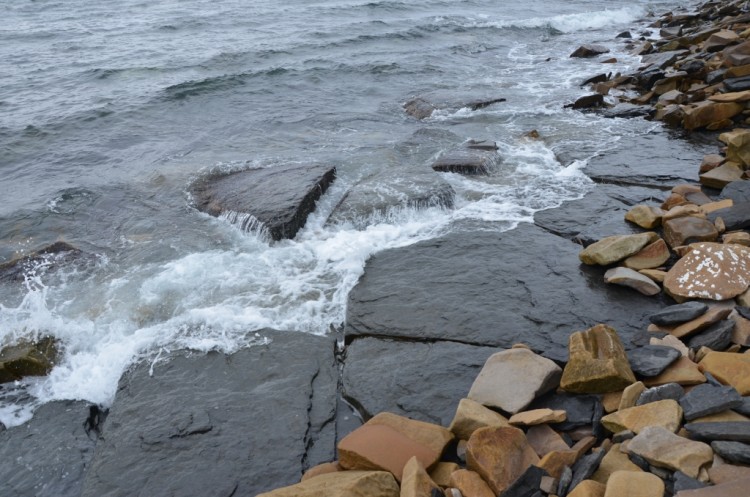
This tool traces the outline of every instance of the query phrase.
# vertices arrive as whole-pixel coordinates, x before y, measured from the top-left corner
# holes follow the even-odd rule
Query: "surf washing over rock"
[[[367,258],[384,250],[407,246],[463,229],[501,232],[532,221],[534,213],[583,196],[593,185],[581,171],[589,159],[615,146],[621,138],[650,132],[652,124],[641,121],[616,122],[563,109],[561,105],[581,95],[581,75],[599,71],[599,63],[568,58],[572,46],[584,42],[607,43],[618,62],[611,70],[626,72],[638,65],[638,58],[619,51],[610,34],[655,9],[664,10],[673,2],[530,2],[509,8],[489,1],[402,3],[325,2],[280,7],[271,2],[213,4],[196,0],[189,4],[117,6],[133,15],[115,14],[112,6],[82,3],[10,6],[10,29],[2,34],[0,68],[10,76],[0,97],[4,117],[0,139],[6,157],[1,168],[7,196],[0,211],[0,260],[10,261],[63,239],[83,254],[70,263],[44,257],[28,264],[23,281],[3,281],[0,291],[0,343],[7,345],[51,335],[59,345],[59,358],[48,376],[27,378],[1,387],[0,420],[7,428],[27,421],[38,406],[52,400],[81,399],[104,407],[111,406],[121,374],[141,357],[157,365],[177,349],[230,352],[268,342],[261,330],[271,328],[325,336],[344,329],[348,294],[363,273]],[[294,238],[274,242],[194,209],[192,186],[213,174],[259,168],[276,168],[315,163],[336,166],[336,178]],[[497,159],[487,176],[432,172],[431,165],[442,154],[466,147],[469,139],[497,141]],[[435,104],[437,110],[421,121],[405,114],[401,105],[417,96]],[[506,100],[473,110],[464,104],[497,98]],[[542,139],[523,136],[535,128]]]

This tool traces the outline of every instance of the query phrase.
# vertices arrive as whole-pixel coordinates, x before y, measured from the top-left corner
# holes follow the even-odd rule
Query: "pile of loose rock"
[[[262,497],[315,497],[319,496],[428,497],[544,497],[644,497],[674,495],[680,497],[745,496],[750,482],[750,371],[750,354],[691,347],[672,334],[654,344],[626,353],[615,330],[603,324],[587,330],[570,335],[568,362],[562,367],[521,345],[495,353],[487,360],[465,399],[461,400],[449,428],[382,412],[338,442],[338,461],[311,468],[298,484],[265,493]],[[651,316],[651,321],[662,330],[704,326],[712,314],[704,304],[693,302],[672,306]],[[750,309],[740,308],[740,313],[747,316]]]

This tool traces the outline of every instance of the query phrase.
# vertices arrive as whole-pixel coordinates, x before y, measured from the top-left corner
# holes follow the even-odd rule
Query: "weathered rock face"
[[[651,426],[660,426],[674,433],[680,426],[682,415],[682,410],[677,402],[673,400],[661,400],[615,412],[602,418],[602,425],[608,430],[613,433],[629,430],[635,433],[639,433]]]
[[[644,429],[641,433],[631,440],[628,446],[628,450],[644,458],[652,464],[674,470],[679,470],[691,477],[697,478],[701,468],[709,464],[713,459],[713,452],[710,446],[701,442],[691,441],[681,437],[664,428],[657,426],[653,426]]]
[[[750,130],[740,128],[723,134],[719,137],[727,146],[726,156],[728,160],[737,162],[746,166],[750,164]],[[750,92],[742,92],[742,94],[750,97]]]
[[[700,179],[701,183],[711,188],[722,189],[728,184],[741,179],[743,173],[743,169],[739,164],[732,162],[726,162],[720,166],[704,173],[700,175]]]
[[[642,472],[633,473],[629,471],[616,471],[611,476],[607,484],[606,491],[603,497],[663,497],[665,490],[664,482],[660,478],[653,474]]]
[[[729,119],[740,113],[744,110],[744,106],[737,103],[718,103],[709,101],[705,101],[695,105],[684,107],[685,114],[683,125],[685,129],[692,130],[707,126],[707,125]]]
[[[603,393],[617,391],[636,381],[627,359],[624,349],[615,330],[605,325],[598,325],[588,330],[574,333],[569,338],[569,360],[563,372],[560,386],[566,391],[576,393]]]
[[[198,357],[179,357],[155,365],[152,378],[148,362],[141,364],[123,377],[83,486],[83,496],[152,495],[252,495],[272,488],[297,482],[306,466],[334,460],[335,436],[332,420],[335,414],[336,380],[333,340],[304,334],[265,330],[259,333],[271,340],[269,344],[255,346],[228,356],[214,352]]]
[[[324,193],[335,178],[336,171],[334,167],[322,165],[307,166],[290,165],[246,170],[223,175],[213,176],[200,180],[190,188],[196,207],[200,210],[214,216],[225,215],[232,217],[231,221],[239,223],[241,229],[267,230],[268,235],[273,239],[293,238],[305,224],[308,215],[314,210],[317,199]]]
[[[487,427],[498,427],[509,426],[508,420],[498,413],[470,399],[461,399],[455,415],[448,429],[460,440],[468,440],[472,433],[480,428]]]
[[[692,245],[690,251],[675,264],[669,271],[664,281],[664,288],[673,296],[689,298],[702,298],[714,300],[723,300],[733,298],[747,290],[750,283],[750,249],[736,245],[725,245],[713,243],[701,243]]]
[[[487,175],[495,168],[498,158],[496,154],[489,152],[485,152],[478,150],[455,150],[442,155],[432,165],[432,169],[439,172],[451,172],[469,175]]]
[[[645,229],[654,229],[661,225],[661,220],[663,213],[660,209],[650,206],[641,204],[633,207],[625,214],[625,219]]]
[[[417,420],[410,419],[406,417],[387,412],[380,412],[366,423],[366,426],[386,426],[393,429],[413,441],[428,448],[434,452],[441,454],[449,442],[453,440],[453,434],[447,429],[442,426]]]
[[[664,234],[666,241],[671,247],[675,247],[703,241],[715,241],[718,237],[718,232],[713,223],[707,220],[693,217],[681,217],[663,222]]]
[[[537,397],[557,387],[562,371],[555,363],[526,349],[519,348],[499,352],[488,358],[484,366],[472,385],[468,398],[486,406],[495,407],[509,413],[517,413],[526,407]]]
[[[488,428],[477,429],[472,435],[467,444],[467,465],[468,469],[475,471],[486,481],[495,494],[500,494],[507,488],[533,464],[539,463],[539,459],[528,443],[524,434],[521,430],[512,427]]]
[[[27,497],[79,497],[84,475],[93,456],[98,434],[97,410],[92,411],[89,403],[73,401],[60,401],[47,404],[39,408],[29,422],[0,432],[0,480],[0,495]]]
[[[269,492],[258,494],[257,497],[346,497],[357,495],[372,497],[400,497],[399,487],[392,474],[380,471],[347,471],[322,475],[318,477],[290,486],[277,489]]]
[[[28,376],[42,376],[48,374],[55,364],[58,353],[58,343],[53,337],[44,337],[35,343],[23,342],[13,346],[6,347],[0,351],[0,383],[12,382]]]
[[[570,56],[572,58],[587,58],[592,57],[606,53],[610,52],[606,47],[599,45],[588,44],[584,44],[575,50]]]
[[[503,233],[475,232],[457,232],[406,247],[378,253],[368,261],[364,274],[348,296],[346,336],[383,336],[455,341],[510,348],[514,343],[523,342],[546,356],[564,360],[567,355],[568,336],[572,330],[587,328],[601,322],[607,323],[616,328],[628,348],[632,335],[645,329],[643,317],[661,308],[661,304],[629,289],[604,284],[599,270],[580,266],[576,258],[580,246],[560,239],[535,226],[523,225]],[[497,253],[525,255],[521,257],[496,257]],[[566,292],[550,292],[549,288],[565,288]],[[452,412],[443,423],[450,422]]]
[[[653,233],[642,233],[631,235],[617,235],[608,237],[590,245],[579,254],[579,258],[583,263],[588,264],[609,265],[636,254],[647,245],[655,241],[656,235]]]

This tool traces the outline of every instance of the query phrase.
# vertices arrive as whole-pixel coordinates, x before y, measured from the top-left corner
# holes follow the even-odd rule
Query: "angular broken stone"
[[[709,217],[714,223],[723,222],[725,229],[729,231],[741,230],[750,228],[750,202],[738,202],[730,207],[712,212]]]
[[[656,475],[644,472],[615,471],[610,477],[606,488],[605,497],[663,497],[665,490],[664,482]]]
[[[658,268],[668,261],[670,254],[669,248],[664,240],[660,239],[648,245],[636,254],[625,259],[624,262],[625,267],[635,270]]]
[[[539,459],[521,430],[511,427],[486,427],[475,431],[470,438],[466,448],[467,468],[478,473],[496,494],[501,494],[532,465],[537,464]]]
[[[468,440],[472,433],[477,429],[489,426],[496,427],[509,426],[508,420],[498,413],[489,409],[481,404],[470,399],[465,398],[460,401],[454,418],[448,429],[460,440]]]
[[[636,381],[628,361],[627,356],[616,332],[613,328],[601,324],[587,330],[571,334],[569,338],[569,360],[565,367],[560,383],[561,388],[569,392],[578,393],[605,393],[621,390]]]
[[[685,106],[683,109],[685,113],[683,124],[684,128],[688,130],[692,130],[706,126],[712,123],[730,119],[744,110],[744,105],[737,103],[719,103],[708,101],[704,101],[696,104]]]
[[[687,423],[684,427],[690,437],[699,440],[715,441],[716,440],[750,442],[750,422],[744,421],[734,421],[732,422],[713,422]]]
[[[0,352],[0,383],[12,382],[28,376],[43,376],[49,373],[56,363],[58,352],[58,341],[51,337],[45,337],[36,342],[22,342],[16,345],[3,348]]]
[[[675,433],[680,428],[682,417],[682,410],[677,401],[669,399],[649,403],[633,407],[604,416],[601,421],[602,425],[613,434],[625,430],[630,430],[637,434],[641,433],[645,429],[652,426],[658,426]]]
[[[334,473],[324,474],[297,484],[260,494],[256,497],[349,497],[353,495],[365,495],[369,497],[400,497],[399,487],[391,473],[380,471],[343,471]]]
[[[574,490],[581,482],[590,478],[596,471],[599,467],[605,455],[605,451],[601,450],[582,457],[572,466],[573,477],[569,486],[569,490]]]
[[[664,237],[669,246],[673,248],[698,242],[712,242],[718,239],[718,232],[714,224],[706,219],[691,217],[681,217],[663,221]]]
[[[700,175],[699,177],[702,184],[711,188],[722,189],[729,183],[742,179],[743,169],[739,164],[730,161]]]
[[[491,497],[495,497],[495,493],[490,488],[480,475],[473,471],[464,469],[460,469],[450,474],[449,486],[458,489],[462,496]]]
[[[530,426],[551,423],[559,423],[566,420],[566,413],[562,410],[553,410],[544,408],[520,412],[513,415],[509,420],[510,425],[525,426]]]
[[[543,408],[549,408],[555,410],[565,410],[567,417],[566,421],[555,425],[555,428],[561,431],[570,431],[580,427],[590,426],[602,410],[601,403],[597,395],[573,395],[562,392],[553,392],[542,397],[533,402],[529,407],[534,409]]]
[[[609,265],[633,255],[637,253],[648,244],[654,242],[659,237],[654,233],[649,232],[632,235],[619,235],[607,237],[597,242],[590,245],[580,252],[579,258],[583,263],[591,265]]]
[[[505,490],[501,495],[501,497],[512,497],[516,496],[521,497],[537,497],[541,484],[542,479],[548,476],[546,471],[539,467],[532,465]]]
[[[624,267],[610,268],[604,275],[604,279],[606,283],[615,284],[628,287],[648,296],[653,296],[661,293],[661,288],[649,278],[632,269]],[[626,261],[632,259],[628,258]]]
[[[721,351],[727,349],[731,343],[732,339],[732,334],[735,324],[733,320],[724,320],[716,323],[704,330],[692,336],[687,342],[689,348],[696,350],[702,347],[706,347],[717,351]]]
[[[681,324],[673,328],[669,327],[662,329],[674,337],[682,339],[686,338],[706,329],[712,325],[727,317],[731,311],[731,306],[716,305],[708,309],[705,313],[690,321]]]
[[[750,464],[750,445],[745,443],[728,441],[716,441],[711,442],[711,446],[715,452],[725,460],[731,462],[741,464]]]
[[[689,421],[708,415],[717,413],[740,406],[743,400],[735,388],[724,386],[717,386],[706,384],[697,386],[680,399],[679,403],[683,410],[683,414],[686,420]]]
[[[530,404],[535,398],[557,387],[559,383],[562,370],[552,361],[538,355],[527,349],[517,348],[496,353],[489,357],[473,384],[467,397],[486,406],[498,408],[506,412],[514,414],[520,411]]]
[[[646,388],[644,384],[639,381],[627,387],[623,390],[619,405],[616,410],[618,411],[633,407],[635,407],[637,401]]]
[[[682,386],[676,383],[670,383],[648,389],[642,393],[635,405],[642,405],[661,400],[667,400],[669,399],[677,401],[685,394],[684,390]]]
[[[631,208],[625,215],[625,220],[629,221],[645,229],[653,229],[660,226],[663,213],[661,209],[643,204],[639,204]]]
[[[705,443],[693,441],[681,437],[662,427],[652,426],[646,428],[628,443],[628,448],[630,452],[642,457],[655,466],[682,472],[693,478],[697,478],[702,468],[713,461],[713,450]]]
[[[433,491],[441,491],[440,487],[430,478],[424,467],[419,462],[416,457],[412,457],[404,466],[400,492],[400,497],[430,497]]]
[[[704,314],[708,310],[708,306],[700,302],[693,301],[682,304],[669,306],[662,310],[649,316],[650,322],[662,326],[672,326],[681,324],[685,322],[690,321]]]
[[[664,286],[670,295],[688,298],[704,298],[714,300],[724,300],[733,298],[747,290],[750,283],[750,249],[736,245],[725,245],[714,243],[698,243],[690,246],[690,251],[683,257],[670,269],[664,282]]]
[[[613,473],[617,471],[625,471],[642,472],[642,469],[630,461],[627,455],[621,451],[621,443],[615,443],[606,453],[600,463],[598,468],[591,477],[592,480],[605,484]]]
[[[700,361],[699,366],[702,370],[709,373],[719,380],[723,384],[733,386],[742,396],[750,394],[750,355],[722,352],[710,352]]]
[[[444,154],[433,163],[432,169],[438,172],[449,172],[458,173],[466,175],[487,175],[496,167],[497,157],[493,154],[458,150]]]
[[[680,352],[673,348],[666,346],[649,345],[632,350],[628,355],[629,361],[631,368],[635,374],[647,377],[652,377],[660,374],[681,356]]]
[[[592,57],[603,54],[609,52],[609,49],[605,47],[600,45],[588,44],[584,44],[579,47],[572,53],[571,53],[570,57],[575,58],[587,58]]]
[[[706,378],[701,372],[697,364],[686,357],[682,356],[663,372],[659,375],[654,377],[643,379],[644,384],[651,387],[672,383],[676,383],[683,386],[695,385],[707,382]]]
[[[536,425],[529,428],[526,435],[529,443],[538,456],[542,458],[548,453],[556,451],[565,451],[571,449],[559,434],[547,425]]]
[[[569,449],[568,450],[548,452],[537,465],[542,468],[554,478],[560,478],[565,467],[571,467],[575,463],[579,456],[577,452]]]
[[[365,425],[382,425],[387,426],[399,432],[408,438],[431,449],[439,454],[443,452],[445,448],[453,439],[453,434],[447,429],[442,426],[435,424],[412,419],[387,412],[380,412],[369,420]]]

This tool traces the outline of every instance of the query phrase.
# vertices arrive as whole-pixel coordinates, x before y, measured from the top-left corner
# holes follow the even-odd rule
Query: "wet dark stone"
[[[724,76],[727,71],[726,69],[719,69],[709,72],[706,77],[706,83],[710,85],[717,84],[724,80]]]
[[[676,400],[680,399],[685,394],[683,387],[676,383],[669,383],[656,387],[650,388],[644,391],[636,402],[636,405],[643,405],[649,403],[667,399]]]
[[[742,306],[736,306],[735,309],[741,317],[745,318],[746,319],[750,319],[750,307]]]
[[[650,472],[650,465],[646,459],[634,453],[627,454],[631,462],[632,462],[646,472]]]
[[[750,397],[742,397],[742,403],[738,406],[734,408],[734,411],[738,413],[746,416],[750,416]]]
[[[405,112],[409,115],[420,120],[428,118],[437,110],[458,110],[462,108],[468,108],[474,111],[490,106],[497,103],[506,102],[505,98],[498,97],[497,95],[479,95],[468,100],[463,97],[457,98],[455,94],[443,91],[434,91],[418,97],[412,98],[403,105]]]
[[[582,87],[587,85],[605,82],[609,79],[607,73],[602,73],[600,74],[599,74],[589,78],[581,83]]]
[[[735,203],[732,207],[715,211],[708,216],[711,221],[715,221],[719,216],[723,220],[727,231],[750,229],[750,201]]]
[[[262,330],[259,334],[271,341],[266,344],[253,346],[228,356],[215,352],[197,356],[178,356],[168,361],[156,363],[150,376],[150,362],[141,363],[121,379],[116,398],[102,430],[102,438],[85,479],[82,495],[88,497],[108,495],[207,495],[214,496],[249,495],[298,482],[306,467],[335,459],[335,432],[333,420],[335,415],[337,380],[333,340],[308,334]]]
[[[507,100],[504,98],[492,98],[485,100],[477,100],[471,101],[466,104],[466,107],[470,108],[473,111],[488,107],[493,104],[498,103],[504,102]]]
[[[690,437],[699,440],[722,440],[731,441],[750,442],[750,423],[741,421],[735,422],[710,422],[690,423],[683,425]]]
[[[498,350],[493,347],[482,347],[442,341],[431,343],[396,341],[372,338],[359,338],[346,347],[346,357],[342,375],[342,387],[345,398],[360,411],[365,419],[380,412],[387,411],[420,420],[448,426],[452,420],[460,400],[465,397],[487,358]]]
[[[266,168],[253,169],[226,174],[213,175],[195,182],[191,189],[196,208],[213,216],[218,216],[227,212],[251,215],[255,219],[251,222],[243,223],[242,229],[256,229],[259,221],[273,240],[293,238],[305,224],[308,216],[315,208],[315,203],[335,179],[336,171],[335,167],[323,165],[302,166],[296,165],[286,165]]]
[[[415,98],[405,103],[403,106],[407,114],[417,119],[424,119],[431,116],[433,112],[437,109],[434,104],[422,98]]]
[[[726,185],[722,190],[720,195],[720,199],[732,199],[735,203],[750,202],[750,180],[737,180],[739,181],[734,181]]]
[[[669,306],[660,311],[648,316],[651,323],[662,326],[671,326],[678,325],[697,318],[702,315],[708,310],[708,306],[703,303],[695,301],[686,302],[686,303]]]
[[[570,56],[576,58],[588,58],[603,54],[609,52],[609,49],[603,46],[599,45],[588,44],[584,44],[576,49]]]
[[[85,424],[89,416],[90,404],[79,401],[59,401],[49,403],[39,408],[32,419],[23,425],[0,431],[0,495],[19,497],[80,497],[84,475],[93,456],[98,434],[91,431],[87,432]]]
[[[467,175],[487,175],[495,168],[498,159],[497,154],[478,151],[462,150],[456,150],[444,154],[435,161],[432,165],[432,169],[439,172],[452,172]]]
[[[712,325],[705,330],[689,338],[686,344],[689,348],[696,350],[703,346],[707,347],[713,350],[720,351],[724,350],[731,344],[732,332],[735,324],[733,320],[723,320]]]
[[[615,36],[617,38],[632,39],[632,35],[630,31],[624,31]]]
[[[614,434],[612,438],[613,443],[621,443],[627,440],[634,438],[636,434],[630,430],[624,430]]]
[[[599,94],[591,94],[579,98],[572,104],[567,105],[564,107],[570,107],[575,110],[578,109],[584,109],[591,108],[600,107],[604,105],[604,100],[603,95]]]
[[[539,491],[542,478],[549,475],[544,469],[532,465],[519,477],[499,496],[504,497],[534,497]]]
[[[568,488],[569,491],[573,491],[578,484],[592,476],[599,466],[606,453],[603,449],[599,451],[591,453],[580,458],[572,467],[573,477]]]
[[[725,386],[720,387],[707,384],[703,384],[695,387],[689,392],[679,399],[679,403],[683,410],[683,414],[687,422],[691,420],[737,407],[742,403],[742,399],[739,393],[733,387]]]
[[[643,67],[655,67],[663,70],[671,66],[683,55],[688,52],[685,50],[677,50],[673,51],[660,52],[644,55],[641,60]]]
[[[702,73],[706,67],[706,63],[702,60],[698,59],[694,59],[685,63],[680,66],[680,70],[684,71],[690,75],[694,75]]]
[[[709,485],[691,477],[680,471],[676,471],[673,476],[674,484],[674,492],[676,493],[680,491],[696,489],[703,488]]]
[[[655,345],[647,345],[647,346],[634,349],[628,353],[628,357],[631,368],[633,372],[641,376],[650,377],[656,376],[663,372],[666,368],[680,357],[681,353],[672,347]]]
[[[637,105],[626,103],[620,103],[612,108],[604,110],[600,113],[601,116],[607,118],[618,118],[629,119],[650,116],[653,112],[653,107],[642,105]]]
[[[553,392],[536,399],[526,410],[546,408],[554,410],[565,410],[567,414],[566,421],[552,425],[557,431],[569,431],[582,426],[590,426],[592,423],[597,410],[597,405],[601,404],[599,398],[593,395],[573,395],[565,393],[559,393]]]
[[[499,148],[496,142],[491,140],[477,140],[471,139],[466,142],[466,148],[475,150],[490,151],[495,151]]]
[[[562,361],[567,359],[568,336],[572,331],[589,328],[599,323],[606,323],[615,328],[627,349],[633,348],[632,341],[645,335],[644,317],[662,306],[659,300],[644,296],[625,288],[604,284],[600,269],[581,265],[578,260],[580,246],[561,239],[533,225],[523,224],[516,229],[501,233],[482,231],[474,232],[456,231],[444,236],[405,247],[379,252],[368,261],[363,275],[349,295],[345,333],[348,341],[357,336],[397,337],[422,340],[448,340],[485,346],[508,347],[522,341],[545,356]],[[549,288],[564,288],[565,292],[550,292]]]
[[[88,257],[79,249],[63,241],[59,241],[25,256],[5,262],[0,264],[0,282],[23,282],[27,274],[32,271],[38,274],[54,270],[62,266],[79,261]]]
[[[560,497],[564,497],[567,496],[569,487],[571,482],[573,478],[573,473],[571,467],[565,466],[559,479],[557,495]]]
[[[741,464],[750,464],[750,445],[745,443],[726,441],[715,441],[710,444],[714,452],[715,452],[724,459],[730,462]]]
[[[745,77],[731,78],[724,79],[724,86],[728,92],[737,92],[746,90],[750,89],[750,76],[743,76]]]
[[[640,72],[635,74],[636,81],[639,86],[646,90],[650,90],[656,82],[664,78],[665,74],[663,70],[658,67],[649,67],[649,68]]]

